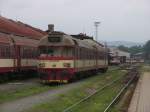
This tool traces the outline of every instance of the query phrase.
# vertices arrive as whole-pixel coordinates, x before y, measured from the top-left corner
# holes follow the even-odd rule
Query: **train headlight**
[[[71,64],[69,63],[64,63],[63,66],[66,67],[71,67]]]
[[[52,67],[56,67],[56,64],[53,64]]]
[[[40,62],[39,67],[43,68],[41,67],[45,67],[45,63],[41,63]]]

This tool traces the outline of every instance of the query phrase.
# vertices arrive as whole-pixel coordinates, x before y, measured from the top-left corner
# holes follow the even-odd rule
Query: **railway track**
[[[104,112],[107,112],[119,98],[126,89],[132,82],[135,78],[136,78],[137,74],[136,69],[135,67],[131,69],[127,74],[128,75],[126,79],[127,80],[129,81],[126,81],[124,86],[123,86],[115,97],[109,104],[105,109]],[[104,90],[109,87],[113,84],[117,82],[126,76],[125,74],[124,76],[122,76],[105,85],[101,88],[96,91],[92,94],[80,100],[72,105],[68,107],[64,110],[61,112],[69,112],[74,108],[80,104],[85,102],[89,100],[87,99],[89,99],[94,96],[98,93],[102,92]],[[133,76],[129,76],[133,74],[134,73],[135,74]],[[133,72],[136,72],[136,73],[135,73]]]
[[[114,98],[105,109],[104,112],[108,112],[113,105],[113,103],[114,105],[116,101],[119,100],[120,97],[131,83],[132,83],[135,78],[136,78],[137,74],[134,74],[132,78],[122,87],[118,93]]]

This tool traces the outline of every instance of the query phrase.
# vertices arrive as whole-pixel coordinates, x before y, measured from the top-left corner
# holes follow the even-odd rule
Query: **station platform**
[[[128,110],[128,112],[150,112],[150,72],[144,72],[146,73],[142,74],[138,82],[134,93],[129,107]]]

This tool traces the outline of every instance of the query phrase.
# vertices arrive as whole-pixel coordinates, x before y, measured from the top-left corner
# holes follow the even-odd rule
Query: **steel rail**
[[[121,88],[119,92],[116,96],[111,102],[105,109],[103,112],[107,112],[110,108],[119,98],[125,90],[131,83],[135,78],[136,77],[136,73],[128,82],[123,88]]]
[[[126,75],[126,74],[122,76],[120,76],[120,77],[105,85],[101,88],[97,90],[97,91],[90,95],[89,95],[86,97],[80,100],[72,105],[68,107],[64,110],[61,112],[68,112],[73,108],[81,103],[85,101],[96,94],[100,92],[114,83],[118,81]]]

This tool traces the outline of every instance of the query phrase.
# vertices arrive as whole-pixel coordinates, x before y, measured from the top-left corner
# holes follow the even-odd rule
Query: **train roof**
[[[83,40],[84,39],[92,39],[93,41],[93,37],[88,36],[85,34],[81,33],[76,35],[70,35],[74,38]]]
[[[0,43],[9,44],[11,43],[11,40],[9,36],[10,36],[10,35],[3,33],[0,32]]]
[[[27,46],[36,47],[38,46],[38,42],[40,41],[37,40],[24,37],[20,38],[19,36],[15,36],[15,35],[11,37],[14,41],[15,43],[15,45]]]
[[[61,46],[59,45],[64,46],[73,46],[74,44],[73,40],[70,38],[72,37],[62,32],[58,32],[54,31],[55,32],[51,32],[51,33],[47,35],[42,38],[41,39],[39,43],[40,46],[44,46],[46,45],[49,46],[47,45],[52,46]],[[51,44],[48,40],[48,38],[54,38],[52,37],[57,38],[58,37],[62,38],[61,42],[57,43],[57,42],[52,43],[51,41]]]
[[[0,32],[0,42],[2,43],[11,44],[9,43],[14,43],[15,45],[19,45],[30,46],[37,47],[39,40],[31,39],[27,37],[22,37],[14,35],[10,34],[12,35],[9,34]]]
[[[90,49],[97,49],[101,50],[101,49],[105,47],[101,44],[97,42],[92,39],[87,39],[89,38],[85,39],[81,39],[75,38],[70,35],[68,35],[62,32],[53,32],[49,34],[50,35],[45,36],[40,40],[39,45],[40,46],[78,46]],[[57,38],[60,37],[61,39],[61,41],[57,42],[49,42],[49,39]]]
[[[94,40],[89,39],[85,39],[83,40],[85,44],[86,43],[87,43],[95,48],[99,49],[97,50],[102,50],[103,47],[104,49],[104,45],[103,45],[100,43]]]
[[[47,33],[39,29],[33,27],[29,25],[23,23],[19,21],[15,21],[10,19],[8,19],[4,17],[0,16],[0,31],[3,32],[7,33],[21,36],[25,36],[35,39],[41,39],[41,37],[42,37],[47,34]]]

